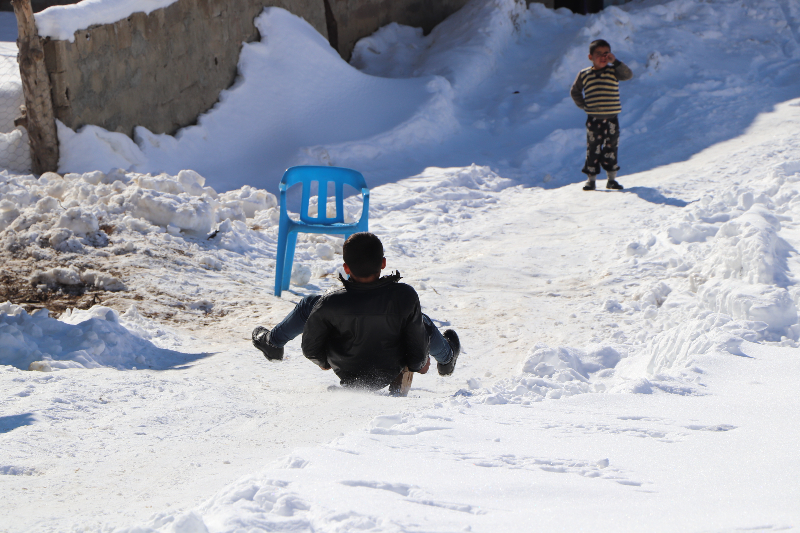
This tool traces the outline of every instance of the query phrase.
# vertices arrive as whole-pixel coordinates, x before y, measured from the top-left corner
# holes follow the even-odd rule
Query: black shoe
[[[611,179],[607,182],[606,188],[609,189],[621,190],[625,188],[619,183],[615,180]]]
[[[448,376],[452,374],[454,370],[460,351],[460,342],[457,334],[453,329],[448,329],[442,334],[448,342],[451,348],[453,354],[451,359],[447,364],[437,363],[437,369],[440,376]]]
[[[284,348],[275,346],[269,343],[269,336],[270,330],[261,326],[253,329],[252,336],[253,345],[262,352],[267,359],[271,361],[279,361],[283,359],[284,352]]]
[[[596,186],[595,181],[589,181],[584,185],[583,190],[587,191],[591,191],[596,189]]]

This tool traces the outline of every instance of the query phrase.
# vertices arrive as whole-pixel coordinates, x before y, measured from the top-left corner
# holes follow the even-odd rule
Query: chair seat
[[[291,230],[295,231],[326,233],[338,233],[349,228],[356,229],[360,226],[358,223],[343,223],[317,224],[307,223],[300,221],[293,220],[290,222]]]

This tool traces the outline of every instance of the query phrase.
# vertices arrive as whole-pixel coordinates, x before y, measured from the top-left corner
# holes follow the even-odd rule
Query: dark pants
[[[589,116],[586,123],[587,133],[587,151],[586,160],[582,172],[590,176],[595,176],[600,173],[600,168],[613,172],[620,170],[617,161],[619,138],[619,123],[617,117],[601,119]]]
[[[291,312],[278,324],[272,330],[269,337],[270,343],[276,346],[282,347],[293,339],[302,334],[306,322],[320,296],[315,295],[302,298]],[[429,354],[438,362],[444,364],[448,363],[452,355],[451,347],[427,315],[422,314],[423,321],[429,340]]]

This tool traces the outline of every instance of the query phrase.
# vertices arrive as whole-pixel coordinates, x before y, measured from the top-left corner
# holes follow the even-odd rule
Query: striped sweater
[[[609,118],[621,113],[618,81],[625,81],[632,78],[632,71],[623,63],[618,60],[600,70],[595,70],[591,67],[581,70],[577,76],[570,93],[577,106],[586,111],[589,115],[602,118]]]

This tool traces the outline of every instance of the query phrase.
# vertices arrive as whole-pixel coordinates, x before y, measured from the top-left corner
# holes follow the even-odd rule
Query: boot
[[[591,191],[596,189],[595,178],[597,178],[593,175],[589,175],[586,183],[583,187],[583,190],[587,191]]]
[[[617,171],[607,171],[608,180],[606,187],[607,189],[622,190],[623,186],[616,181],[616,177]]]
[[[269,341],[270,330],[261,326],[259,326],[253,330],[252,337],[253,345],[262,352],[267,359],[271,361],[279,361],[283,359],[284,352],[284,348],[273,345]]]
[[[448,341],[452,351],[452,356],[449,362],[445,364],[437,363],[437,369],[440,376],[448,376],[452,374],[454,370],[460,351],[460,342],[458,336],[454,330],[448,329],[443,334],[444,338]]]

